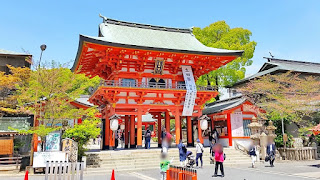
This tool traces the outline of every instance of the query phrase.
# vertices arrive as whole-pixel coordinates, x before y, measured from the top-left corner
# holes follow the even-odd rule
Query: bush
[[[158,142],[158,137],[152,137],[152,141],[154,142]]]
[[[78,143],[78,158],[81,162],[82,158],[82,156],[84,156],[86,150],[84,146],[85,145],[88,143],[91,138],[96,138],[100,133],[100,128],[97,128],[97,124],[100,122],[96,120],[83,120],[81,124],[75,125],[74,128],[71,128],[67,129],[63,135],[64,138],[68,138],[72,139]]]

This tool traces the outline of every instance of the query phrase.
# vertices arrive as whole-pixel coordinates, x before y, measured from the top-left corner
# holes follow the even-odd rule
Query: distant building
[[[233,97],[241,95],[240,93],[236,91],[236,89],[242,86],[243,86],[251,80],[255,79],[268,74],[273,74],[271,75],[285,73],[289,71],[292,71],[292,73],[298,73],[302,75],[300,76],[310,76],[310,75],[319,77],[320,79],[320,63],[308,62],[302,61],[290,60],[271,58],[264,58],[268,60],[267,61],[260,69],[257,73],[241,80],[237,82],[233,85],[229,87],[228,88],[229,97]]]
[[[290,71],[293,73],[299,73],[301,77],[312,76],[319,77],[319,81],[320,79],[320,63],[308,62],[302,61],[290,60],[271,58],[264,58],[268,60],[267,61],[260,69],[257,73],[241,80],[229,87],[227,87],[227,91],[229,95],[229,98],[224,101],[230,102],[234,99],[238,99],[235,97],[241,97],[241,93],[237,91],[237,88],[244,86],[250,81],[268,74],[276,75],[277,74],[282,74],[287,72]],[[297,131],[298,127],[295,123],[292,123],[286,126],[286,130],[292,135],[295,137],[299,137],[299,132]]]
[[[30,68],[31,64],[32,55],[24,53],[20,53],[6,50],[0,49],[0,71],[5,72],[7,73],[5,74],[9,74],[9,69],[7,66],[7,65],[11,65],[15,67],[26,67]]]

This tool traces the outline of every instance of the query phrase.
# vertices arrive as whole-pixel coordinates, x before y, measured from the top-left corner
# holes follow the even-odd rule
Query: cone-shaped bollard
[[[28,180],[28,170],[26,170],[25,175],[25,176],[24,180]]]
[[[111,180],[115,180],[114,169],[112,171]]]

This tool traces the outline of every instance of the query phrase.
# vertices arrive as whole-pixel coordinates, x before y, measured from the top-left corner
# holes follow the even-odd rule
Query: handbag
[[[268,156],[265,157],[265,162],[269,161],[270,159],[270,157]]]

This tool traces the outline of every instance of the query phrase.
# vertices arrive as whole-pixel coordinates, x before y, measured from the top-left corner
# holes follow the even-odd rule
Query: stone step
[[[129,168],[126,166],[122,166],[104,167],[100,167],[92,168],[88,167],[86,170],[86,173],[101,173],[105,174],[106,173],[111,173],[113,169],[114,170],[117,172],[130,172],[140,170],[155,169],[159,169],[159,164],[155,164],[157,165],[152,165],[144,166],[146,165],[138,166],[134,166]],[[234,164],[250,164],[250,161],[238,161],[236,162],[224,162],[224,166],[226,166],[231,167],[236,165]],[[214,165],[209,163],[204,163],[204,166],[210,166],[214,167]],[[178,163],[173,163],[173,165],[181,165]]]

